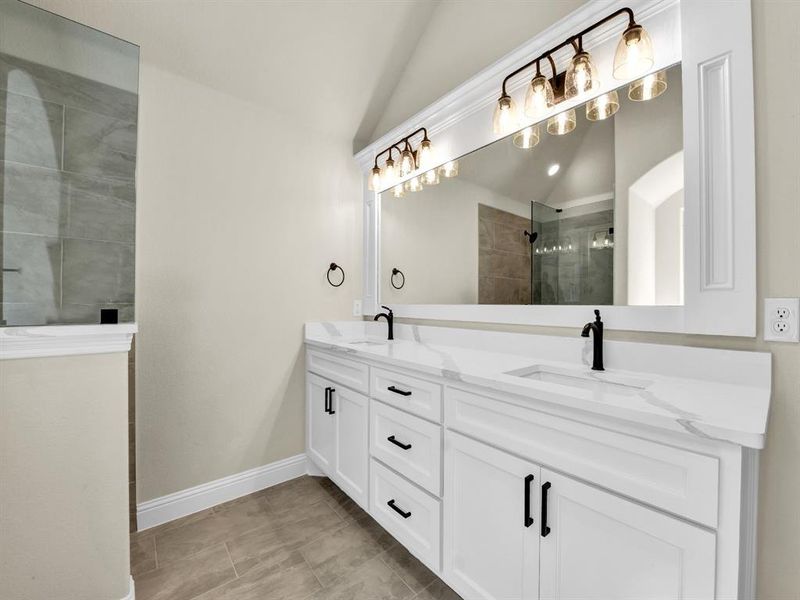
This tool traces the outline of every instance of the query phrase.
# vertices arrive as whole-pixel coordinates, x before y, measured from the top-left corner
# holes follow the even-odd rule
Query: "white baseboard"
[[[135,586],[133,577],[131,575],[129,585],[129,590],[126,596],[121,599],[122,600],[135,600]]]
[[[310,472],[306,454],[301,454],[269,464],[252,469],[138,504],[137,509],[138,530],[147,529],[212,507],[222,503],[275,485],[298,477]]]

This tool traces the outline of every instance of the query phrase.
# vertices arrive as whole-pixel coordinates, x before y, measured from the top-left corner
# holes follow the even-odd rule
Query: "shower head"
[[[524,235],[529,238],[529,243],[532,244],[535,242],[538,237],[538,232],[535,232],[531,233],[526,230],[524,230]]]

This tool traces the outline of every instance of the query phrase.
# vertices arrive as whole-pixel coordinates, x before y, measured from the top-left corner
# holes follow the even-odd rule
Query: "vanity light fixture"
[[[514,135],[513,140],[514,145],[522,149],[530,149],[534,147],[539,143],[540,137],[540,132],[539,125],[535,125],[533,126],[527,127],[521,130]]]
[[[445,163],[439,167],[439,174],[446,178],[452,178],[457,176],[459,171],[459,165],[457,160],[453,160]]]
[[[439,183],[439,175],[446,177],[454,177],[458,171],[456,162],[452,161],[436,169],[436,156],[432,142],[425,127],[421,127],[375,155],[375,161],[368,180],[368,186],[370,190],[375,191],[391,188],[393,196],[397,198],[403,197],[406,191],[420,191],[424,185],[435,185]],[[423,171],[403,184],[396,184],[397,178],[405,178],[412,174],[416,171]],[[421,133],[423,137],[416,151],[412,146],[411,140]],[[382,169],[379,165],[380,157],[388,154]],[[395,150],[399,156],[396,163],[394,158]]]
[[[628,97],[634,101],[647,101],[661,95],[667,88],[667,80],[665,71],[661,71],[656,73],[652,73],[639,80],[633,82],[629,87]]]
[[[541,119],[547,116],[553,107],[566,99],[580,98],[590,95],[599,85],[598,72],[589,53],[583,49],[583,37],[619,16],[627,15],[628,25],[622,34],[615,53],[613,72],[614,78],[625,80],[645,74],[654,64],[652,40],[646,30],[635,21],[634,14],[630,8],[624,7],[612,13],[513,71],[503,79],[501,90],[493,116],[493,130],[496,135],[505,136],[515,131],[519,125],[515,104],[507,89],[508,81],[532,66],[536,66],[536,72],[526,90],[524,113],[529,119]],[[620,106],[615,92],[610,92],[590,103],[587,109],[587,117],[591,120],[600,120],[612,116]],[[630,99],[646,99],[653,98],[663,91],[657,82],[649,81],[647,77],[631,84],[629,92]],[[575,128],[574,110],[550,118],[547,127],[549,133],[562,135]],[[557,73],[553,56],[557,51],[570,46],[575,52],[565,73]],[[542,60],[549,60],[553,76],[548,80],[541,72]]]

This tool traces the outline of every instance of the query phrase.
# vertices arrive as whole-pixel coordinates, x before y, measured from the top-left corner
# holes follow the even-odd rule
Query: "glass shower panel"
[[[120,323],[134,321],[135,191],[134,179],[136,163],[139,49],[134,45],[21,2],[1,2],[0,7],[0,237],[0,326],[99,323],[101,308],[117,309]]]

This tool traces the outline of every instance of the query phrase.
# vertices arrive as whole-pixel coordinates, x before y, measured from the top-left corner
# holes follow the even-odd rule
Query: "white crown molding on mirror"
[[[364,314],[375,314],[380,304],[380,195],[367,189],[367,176],[377,152],[424,124],[438,151],[437,164],[458,158],[500,138],[492,133],[491,116],[504,76],[553,45],[621,7],[628,6],[652,36],[656,50],[653,72],[682,62],[685,201],[684,226],[685,304],[681,306],[603,306],[603,317],[608,329],[754,337],[756,333],[755,163],[752,53],[750,3],[746,0],[698,2],[671,0],[634,0],[630,2],[594,0],[567,16],[374,142],[355,156],[364,173]],[[594,306],[530,305],[404,305],[391,304],[397,317],[457,321],[578,327],[587,321]],[[627,24],[620,18],[599,29],[584,42],[599,65],[610,64],[618,36]],[[521,104],[521,90],[530,78],[527,71],[510,82],[509,91]],[[624,83],[605,77],[598,94]],[[555,113],[579,103],[561,103]],[[714,35],[707,35],[709,22],[715,23]]]

